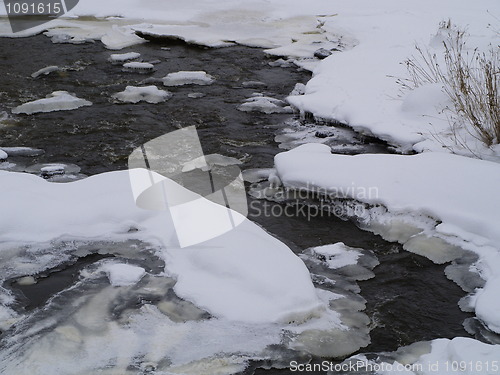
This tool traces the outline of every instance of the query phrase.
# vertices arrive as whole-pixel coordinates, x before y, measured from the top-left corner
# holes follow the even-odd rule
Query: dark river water
[[[128,73],[107,61],[111,52],[98,43],[76,45],[54,44],[43,35],[29,38],[0,39],[0,112],[7,112],[23,102],[41,98],[55,90],[65,90],[92,102],[92,106],[69,111],[12,116],[0,126],[0,146],[25,146],[43,149],[45,154],[34,157],[13,157],[8,159],[22,167],[38,163],[72,163],[81,167],[81,173],[88,175],[126,168],[127,156],[138,146],[156,137],[182,127],[196,125],[205,152],[233,156],[243,161],[242,169],[273,167],[273,156],[281,151],[274,139],[275,135],[293,115],[238,112],[237,106],[256,91],[278,99],[284,99],[298,82],[305,83],[310,79],[310,73],[292,67],[286,68],[272,67],[268,63],[274,60],[266,57],[261,50],[238,46],[219,49],[208,49],[157,41],[132,47],[120,52],[137,51],[144,61],[160,60],[152,74]],[[466,294],[444,275],[444,265],[436,265],[424,258],[404,251],[401,246],[359,229],[353,223],[332,217],[277,217],[249,215],[252,219],[298,252],[310,247],[342,241],[347,245],[373,250],[381,263],[374,269],[375,277],[359,283],[362,295],[367,301],[366,313],[372,321],[371,344],[359,352],[391,351],[414,342],[441,337],[469,336],[461,325],[471,315],[460,311],[457,301]],[[110,95],[125,89],[125,85],[136,85],[149,77],[161,77],[178,70],[203,70],[217,78],[211,86],[169,87],[174,96],[165,103],[115,104]],[[67,268],[60,268],[34,289],[25,286],[26,308],[33,308],[42,304],[53,294],[71,284],[78,270],[92,262],[93,258],[86,258]],[[352,133],[352,141],[363,145],[362,152],[390,152],[385,145]],[[34,72],[48,65],[56,65],[65,69],[37,79],[29,77]],[[241,84],[247,81],[260,81],[266,84],[265,88],[248,88]],[[256,373],[287,373],[288,370],[257,370]],[[188,93],[199,92],[207,94],[200,98],[188,98]]]

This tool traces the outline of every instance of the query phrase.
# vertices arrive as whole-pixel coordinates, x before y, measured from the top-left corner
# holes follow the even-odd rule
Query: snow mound
[[[37,100],[23,104],[13,109],[11,113],[18,114],[30,114],[42,112],[51,112],[56,111],[71,110],[86,106],[93,105],[90,101],[78,98],[65,91],[56,91],[46,96],[46,98]]]
[[[4,151],[1,149],[0,150],[0,160],[6,159],[8,156],[8,154]]]
[[[293,109],[284,102],[280,100],[269,97],[263,96],[255,96],[245,100],[245,102],[238,107],[238,110],[245,112],[260,112],[268,114],[277,113],[293,113]]]
[[[109,60],[111,62],[115,64],[122,64],[130,60],[133,60],[138,58],[142,55],[141,54],[136,52],[127,52],[129,53],[115,54],[111,54]]]
[[[196,85],[208,85],[212,84],[215,80],[215,78],[203,71],[178,71],[180,72],[170,73],[162,79],[165,86],[171,86]]]
[[[110,282],[112,286],[128,286],[133,285],[140,281],[142,277],[147,273],[144,268],[127,264],[119,264],[115,263],[113,264],[107,264],[103,266],[103,271],[106,272]]]
[[[123,102],[133,103],[137,103],[141,101],[145,101],[149,103],[158,103],[163,102],[169,99],[172,95],[170,92],[163,90],[158,89],[156,86],[152,85],[151,86],[139,87],[131,86],[127,86],[124,91],[112,95],[112,97],[119,100]]]

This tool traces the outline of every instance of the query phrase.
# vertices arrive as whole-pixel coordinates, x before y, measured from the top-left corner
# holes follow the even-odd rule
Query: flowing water
[[[273,67],[268,64],[274,60],[266,57],[261,50],[238,46],[221,49],[207,49],[158,40],[119,52],[135,51],[140,53],[143,61],[155,61],[155,71],[150,74],[123,72],[121,66],[111,64],[108,59],[111,52],[96,42],[78,45],[54,44],[43,35],[29,38],[0,39],[0,115],[25,101],[39,99],[56,90],[65,90],[92,102],[92,106],[69,111],[3,117],[0,123],[0,146],[25,146],[45,150],[42,155],[9,157],[8,162],[16,164],[14,170],[22,170],[37,163],[65,163],[79,166],[82,174],[88,175],[127,168],[127,158],[133,149],[152,139],[181,127],[196,125],[205,152],[221,154],[241,159],[243,169],[272,168],[274,155],[281,151],[274,137],[292,124],[309,134],[310,139],[319,141],[325,138],[324,127],[317,131],[315,125],[292,120],[293,115],[238,111],[236,107],[255,92],[283,100],[298,82],[306,83],[311,75],[294,67]],[[439,337],[469,336],[462,327],[462,322],[471,315],[460,310],[457,303],[466,293],[444,276],[444,265],[437,265],[422,257],[404,251],[401,246],[359,229],[353,223],[333,217],[319,216],[308,218],[300,214],[291,216],[257,215],[251,208],[249,217],[299,253],[307,248],[341,241],[350,246],[373,250],[381,263],[373,270],[375,277],[359,283],[361,294],[367,301],[366,312],[371,321],[371,344],[359,352],[392,351],[403,345]],[[111,95],[124,89],[126,85],[136,85],[151,77],[162,77],[178,70],[204,70],[216,78],[215,84],[207,86],[189,86],[168,88],[174,95],[168,102],[157,104],[121,104],[113,102]],[[5,285],[24,295],[24,302],[19,308],[33,309],[44,304],[49,297],[73,284],[76,274],[83,268],[107,255],[92,255],[77,259],[44,275],[43,281],[33,286]],[[363,137],[347,129],[330,127],[343,135],[331,140],[332,149],[348,152],[390,152],[390,148],[375,140]],[[58,65],[62,70],[34,79],[29,76],[34,72],[49,65]],[[286,373],[287,370],[260,370],[255,373]],[[205,94],[197,98],[187,97],[194,92]],[[249,81],[260,81],[266,85],[244,84]]]

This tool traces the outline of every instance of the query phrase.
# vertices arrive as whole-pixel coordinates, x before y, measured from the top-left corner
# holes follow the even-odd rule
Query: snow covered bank
[[[351,156],[331,154],[329,146],[319,144],[307,144],[277,155],[274,160],[278,175],[285,188],[315,192],[332,201],[339,199],[345,201],[352,200],[366,204],[357,214],[355,209],[352,215],[370,230],[389,240],[404,243],[406,249],[423,255],[438,263],[445,263],[461,257],[464,249],[478,253],[479,260],[474,267],[486,281],[484,288],[477,290],[470,302],[477,315],[493,331],[500,333],[500,317],[498,313],[498,303],[491,297],[500,290],[500,214],[500,202],[496,196],[496,188],[500,183],[500,164],[443,153],[425,153],[411,156],[372,154]]]
[[[17,114],[30,114],[42,112],[51,112],[56,111],[71,110],[86,106],[93,105],[90,101],[78,98],[65,91],[54,91],[45,98],[22,104],[12,110],[12,113]]]
[[[0,289],[0,316],[6,344],[0,353],[0,369],[6,373],[44,374],[57,364],[58,370],[66,374],[92,373],[99,370],[124,373],[152,368],[190,374],[211,373],[230,374],[244,369],[248,360],[272,357],[266,349],[271,344],[319,355],[346,355],[369,343],[368,318],[359,312],[365,305],[349,288],[338,293],[315,288],[305,265],[288,247],[247,219],[232,231],[198,245],[180,249],[176,244],[169,213],[165,211],[151,211],[138,208],[135,203],[128,171],[105,173],[67,184],[53,184],[33,175],[1,171],[0,176],[0,253],[4,260],[0,265],[2,281],[32,276],[36,279],[39,273],[95,251],[116,256],[117,260],[103,259],[83,270],[75,284],[52,297],[42,308],[17,315],[12,308],[16,298],[6,289]],[[161,270],[155,271],[150,259],[162,262]],[[355,280],[365,277],[367,270],[362,269],[361,276],[349,274]],[[337,266],[355,266],[352,259]],[[371,259],[369,269],[377,263]],[[315,259],[318,268],[322,261]]]
[[[335,5],[338,16],[327,20],[323,29],[353,36],[358,44],[352,49],[334,54],[321,61],[313,71],[314,77],[308,82],[305,95],[289,97],[290,103],[304,112],[310,112],[319,118],[343,122],[360,131],[372,134],[395,145],[403,151],[429,149],[438,150],[442,148],[432,135],[436,133],[449,145],[450,137],[447,119],[441,110],[448,104],[440,89],[422,87],[420,94],[409,92],[402,93],[396,78],[409,78],[403,62],[416,53],[415,42],[432,54],[442,55],[444,30],[438,31],[439,23],[448,19],[468,30],[468,49],[485,50],[490,42],[494,46],[498,38],[498,27],[490,27],[490,24],[498,24],[495,14],[487,12],[499,8],[496,0],[483,0],[475,2],[462,2],[459,7],[454,1],[443,0],[438,2],[426,0],[416,3],[399,2],[392,0],[383,0],[378,2],[356,1],[336,1]]]

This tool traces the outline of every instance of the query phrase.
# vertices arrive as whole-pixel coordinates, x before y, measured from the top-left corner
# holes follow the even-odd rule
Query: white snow
[[[103,270],[106,272],[110,282],[114,286],[128,286],[133,285],[140,281],[142,277],[147,273],[144,268],[127,264],[110,263],[103,266]]]
[[[1,149],[0,150],[0,160],[6,159],[8,156],[8,154],[4,151]]]
[[[180,71],[178,72],[170,73],[162,79],[165,86],[175,86],[192,85],[190,84],[199,85],[208,85],[212,84],[215,80],[212,76],[203,71]]]
[[[371,210],[365,210],[359,219],[363,220],[369,229],[392,241],[397,240],[405,244],[405,249],[416,252],[438,262],[448,262],[460,256],[461,251],[457,246],[476,252],[480,258],[478,265],[481,275],[486,281],[485,287],[476,294],[475,304],[477,316],[487,324],[492,331],[500,332],[500,319],[498,313],[498,304],[492,297],[500,288],[500,231],[500,201],[496,196],[496,188],[500,183],[500,164],[446,153],[426,153],[409,156],[380,154],[366,154],[351,156],[331,154],[329,146],[318,144],[306,144],[287,152],[278,154],[275,158],[275,165],[279,176],[285,187],[319,192],[330,198],[346,198],[376,206]],[[388,212],[378,209],[376,205],[382,205]],[[429,224],[430,217],[435,224]],[[443,223],[436,227],[438,221]]]
[[[72,95],[65,91],[54,91],[45,98],[25,103],[13,109],[11,113],[18,114],[30,114],[42,112],[49,112],[67,110],[71,110],[86,106],[92,105],[91,101],[84,100]]]
[[[293,113],[292,108],[282,101],[277,99],[265,96],[255,96],[245,100],[245,102],[239,106],[238,105],[238,110],[246,112],[250,112],[254,111],[261,112],[268,114],[277,113]]]
[[[140,57],[140,53],[134,52],[127,52],[129,53],[115,54],[111,54],[109,60],[114,63],[123,63],[127,61],[136,59]]]
[[[141,101],[145,101],[149,103],[158,103],[163,102],[169,99],[172,95],[170,92],[163,90],[158,89],[156,86],[152,85],[150,86],[141,87],[131,86],[127,86],[124,91],[117,93],[112,95],[112,97],[119,100],[123,102],[133,103],[137,103]]]

